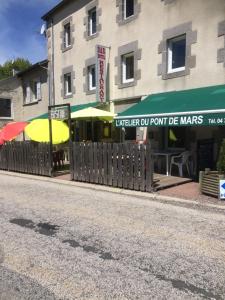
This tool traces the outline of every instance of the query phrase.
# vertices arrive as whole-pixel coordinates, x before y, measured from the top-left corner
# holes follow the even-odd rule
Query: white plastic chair
[[[170,167],[170,174],[171,176],[172,166],[174,165],[178,167],[179,172],[179,176],[182,177],[183,177],[183,166],[185,166],[187,170],[189,176],[190,178],[190,167],[189,163],[190,163],[191,152],[187,151],[183,152],[178,156],[174,156],[171,158]]]

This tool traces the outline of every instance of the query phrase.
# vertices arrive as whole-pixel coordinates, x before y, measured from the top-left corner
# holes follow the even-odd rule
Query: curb
[[[225,211],[225,206],[214,204],[205,203],[203,204],[194,200],[189,200],[168,196],[163,195],[159,195],[155,193],[149,193],[131,190],[122,189],[118,188],[105,186],[103,185],[99,185],[88,183],[69,181],[36,175],[33,175],[13,172],[5,171],[0,171],[0,175],[12,176],[32,180],[36,180],[44,182],[55,183],[62,185],[71,186],[87,189],[91,189],[96,191],[100,191],[119,194],[133,197],[137,197],[142,199],[146,199],[154,201],[159,201],[169,203],[180,203],[188,205],[191,204],[197,207],[220,209]]]

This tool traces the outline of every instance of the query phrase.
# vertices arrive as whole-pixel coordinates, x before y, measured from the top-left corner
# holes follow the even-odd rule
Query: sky
[[[0,64],[3,64],[6,60],[10,60],[19,57],[23,57],[33,63],[46,59],[47,55],[46,41],[43,35],[40,34],[40,30],[43,23],[41,17],[52,8],[60,2],[60,0],[0,0]]]

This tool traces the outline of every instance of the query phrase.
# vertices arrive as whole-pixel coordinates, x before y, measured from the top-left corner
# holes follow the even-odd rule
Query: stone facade
[[[47,66],[47,61],[40,65],[38,63],[27,70],[19,73],[13,77],[0,81],[0,99],[11,99],[11,118],[7,118],[5,119],[0,117],[0,128],[5,124],[12,121],[27,121],[48,112],[48,104],[49,100],[48,89]],[[29,87],[36,79],[40,80],[40,99],[36,100],[32,100],[28,103],[26,103],[25,98],[25,90],[29,83]]]
[[[73,105],[83,104],[95,101],[95,94],[87,92],[86,71],[87,61],[95,55],[95,48],[97,44],[109,47],[107,51],[109,90],[109,99],[116,104],[118,100],[139,99],[143,96],[154,93],[195,88],[206,86],[224,84],[224,56],[225,51],[224,36],[224,14],[225,4],[224,0],[189,0],[187,5],[186,1],[178,0],[146,0],[134,0],[134,16],[130,17],[128,21],[122,19],[122,0],[77,0],[66,2],[44,18],[48,24],[48,58],[52,60],[52,31],[54,35],[54,91],[56,104],[64,103],[62,92],[62,83],[61,76],[64,69],[71,66],[76,75],[74,79],[74,88],[76,92],[68,101]],[[167,57],[167,39],[182,34],[186,34],[186,61],[185,71],[174,74],[168,74],[166,69]],[[120,63],[122,51],[126,45],[132,45],[135,41],[136,61],[134,82],[124,85],[120,85],[121,71]],[[65,52],[61,50],[62,41],[60,35],[62,31],[62,24],[69,18],[72,23],[74,43],[72,48]],[[87,11],[96,6],[97,15],[97,34],[91,39],[87,39]],[[50,25],[53,18],[53,31]]]
[[[14,77],[3,80],[0,81],[0,101],[4,100],[2,99],[7,99],[11,100],[11,118],[8,118],[0,117],[0,128],[2,127],[9,122],[16,121],[18,121],[22,119],[22,107],[23,101],[22,103],[23,95],[23,91],[20,79],[18,79],[15,75]]]

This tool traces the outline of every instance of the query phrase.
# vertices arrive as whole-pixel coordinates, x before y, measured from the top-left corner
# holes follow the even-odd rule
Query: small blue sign
[[[220,199],[225,199],[225,180],[220,180]]]

